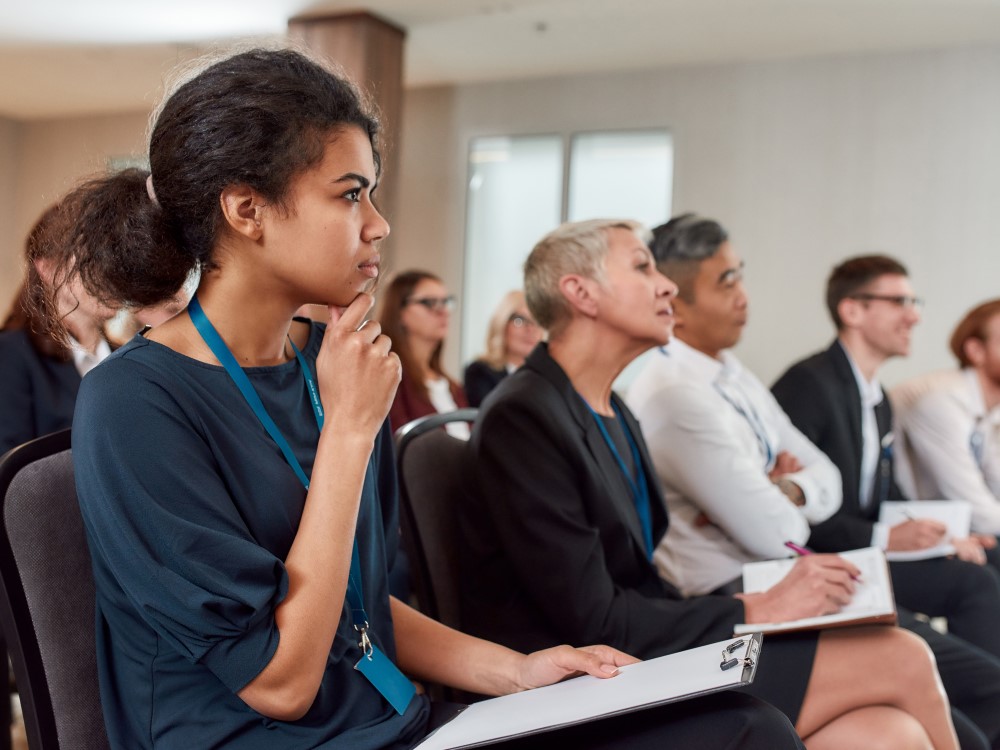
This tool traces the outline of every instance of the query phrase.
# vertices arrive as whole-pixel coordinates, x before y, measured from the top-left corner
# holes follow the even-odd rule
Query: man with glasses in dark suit
[[[773,394],[796,427],[829,457],[842,473],[843,505],[830,519],[813,526],[808,545],[816,551],[835,552],[874,545],[889,551],[909,551],[929,548],[944,541],[945,526],[929,520],[909,520],[891,527],[877,522],[882,501],[906,499],[894,479],[892,410],[878,380],[878,371],[888,359],[909,354],[912,328],[920,321],[920,299],[915,296],[906,268],[895,259],[877,254],[848,259],[835,268],[828,279],[826,301],[838,335],[830,347],[791,366],[773,386]],[[926,560],[890,563],[896,600],[902,607],[934,617],[947,617],[949,633],[999,657],[1000,643],[994,634],[1000,623],[1000,579],[993,568],[985,565],[984,549],[976,539],[957,540],[962,559],[940,557]],[[1000,743],[1000,716],[968,711],[995,743]],[[965,702],[949,687],[952,702]]]

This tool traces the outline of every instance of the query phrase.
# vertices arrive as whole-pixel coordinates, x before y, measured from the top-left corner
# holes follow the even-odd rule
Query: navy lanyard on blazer
[[[359,631],[362,656],[354,667],[365,676],[399,714],[403,714],[415,693],[415,687],[392,663],[369,638],[370,626],[364,603],[358,544],[355,536],[348,579],[347,598],[355,630]],[[309,487],[309,479],[288,443],[268,413],[248,378],[202,309],[195,294],[187,307],[193,324],[240,391],[307,491]],[[289,338],[302,372],[318,428],[322,430],[324,416],[318,388],[311,374],[308,364],[300,351]]]
[[[652,560],[653,552],[651,509],[651,501],[645,472],[637,445],[617,406],[612,400],[612,407],[630,447],[637,476],[633,477],[621,456],[600,415],[587,403],[587,407],[598,426],[605,441],[613,455],[629,486],[633,496],[633,502],[636,508],[642,529],[647,557]]]

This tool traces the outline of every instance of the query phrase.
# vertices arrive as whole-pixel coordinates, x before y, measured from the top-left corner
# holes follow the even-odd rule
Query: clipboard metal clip
[[[741,639],[728,645],[722,652],[722,660],[720,664],[721,670],[726,671],[741,664],[747,667],[753,667],[754,663],[750,655],[746,656],[742,659],[732,656],[733,652],[745,645],[745,641]]]

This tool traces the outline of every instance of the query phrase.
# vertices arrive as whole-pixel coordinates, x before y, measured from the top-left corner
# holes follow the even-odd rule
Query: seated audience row
[[[655,552],[661,573],[688,594],[739,591],[742,563],[788,556],[787,541],[835,552],[879,543],[870,537],[861,541],[832,531],[824,548],[817,532],[842,515],[849,524],[856,516],[843,503],[841,454],[826,454],[795,426],[769,391],[730,351],[739,341],[748,319],[749,298],[742,279],[743,263],[724,229],[715,221],[686,214],[655,230],[652,248],[660,270],[678,282],[675,338],[643,368],[627,393],[629,405],[638,416],[671,514],[671,528]],[[922,636],[931,647],[953,706],[960,735],[978,734],[969,719],[994,741],[1000,734],[996,711],[1000,706],[1000,660],[1000,648],[992,634],[1000,617],[1000,581],[994,569],[961,560],[941,559],[889,563],[902,626]],[[831,310],[846,310],[870,283],[891,283],[881,277],[886,270],[897,276],[899,267],[886,259],[869,257],[851,260],[836,269],[831,278]],[[792,390],[803,403],[851,418],[852,406],[840,394],[820,393],[799,382]],[[868,335],[876,316],[860,322],[849,310],[836,347],[856,345],[854,339]],[[912,613],[949,617],[950,636],[940,634]],[[862,451],[861,442],[846,436],[848,454]],[[865,517],[877,517],[879,500],[864,508]],[[974,539],[967,542],[980,563],[983,551]],[[844,285],[843,277],[861,276],[855,284]],[[856,399],[856,422],[862,421],[860,401]],[[900,527],[921,526],[924,522],[910,521]],[[828,436],[831,428],[815,431]]]
[[[857,568],[834,554],[802,557],[785,580],[764,593],[686,597],[659,574],[652,556],[669,528],[669,516],[639,424],[611,386],[627,364],[647,349],[667,344],[673,327],[676,285],[659,271],[636,223],[596,221],[565,225],[541,240],[525,265],[525,290],[530,310],[549,335],[518,371],[504,379],[480,412],[470,441],[476,482],[459,510],[462,534],[463,624],[473,633],[524,651],[565,643],[605,642],[645,658],[725,638],[737,623],[775,622],[833,612],[851,599]],[[956,747],[956,737],[933,660],[922,640],[896,627],[865,627],[767,637],[766,653],[750,692],[783,710],[810,748],[877,747]],[[970,724],[970,747],[988,747],[984,737]],[[716,280],[726,282],[739,268],[734,269]]]
[[[80,243],[62,243],[54,278],[79,278],[87,293],[116,305],[141,306],[168,300],[193,270],[201,271],[198,288],[186,311],[123,345],[82,381],[73,424],[73,458],[96,586],[97,658],[105,722],[112,748],[195,747],[410,748],[454,712],[455,707],[433,706],[408,680],[426,680],[494,696],[542,686],[581,673],[608,678],[635,659],[619,650],[572,637],[527,654],[438,625],[388,594],[386,580],[397,549],[396,481],[387,416],[401,376],[400,360],[378,322],[364,322],[374,301],[368,292],[379,272],[378,244],[390,229],[371,201],[379,177],[376,124],[352,85],[296,51],[251,49],[217,61],[180,84],[159,111],[150,136],[150,172],[132,169],[87,182],[69,197]],[[835,634],[774,641],[758,692],[773,688],[814,748],[875,745],[949,750],[957,744],[931,657],[918,641],[894,627]],[[648,655],[727,635],[735,621],[778,613],[774,608],[830,610],[850,596],[852,567],[829,556],[802,565],[824,596],[770,595],[687,604],[658,577],[648,557],[667,524],[657,490],[646,488],[647,532],[640,532],[634,508],[606,495],[597,513],[624,525],[610,536],[627,559],[642,539],[634,590],[598,617],[634,621],[638,637],[615,640]],[[723,693],[506,744],[513,748],[802,748],[787,716],[749,694]],[[645,246],[630,229],[601,231],[617,241],[607,265],[623,301],[614,305],[594,273],[556,278],[579,314],[619,329],[617,363],[651,343],[664,343],[670,327],[671,283],[654,271]],[[418,282],[392,306],[402,325],[422,337],[413,347],[418,385],[434,374],[429,316],[448,304],[446,292]],[[524,573],[558,583],[559,593],[607,590],[608,577],[566,562]],[[577,384],[585,394],[601,382],[596,408],[609,415],[608,359]],[[639,599],[662,596],[679,614],[648,625]],[[327,325],[293,317],[304,303],[328,304]],[[515,393],[533,374],[530,362],[499,386]],[[553,433],[560,467],[580,459],[559,451],[580,446]],[[893,665],[857,686],[855,674],[881,659]],[[531,533],[556,554],[564,546],[542,525]],[[632,421],[625,436],[639,452],[642,438]],[[557,422],[578,431],[579,408]],[[573,534],[591,539],[596,560],[598,533],[579,527]],[[620,636],[621,630],[593,627],[587,634]],[[581,609],[572,605],[557,613],[571,622]],[[533,462],[553,456],[549,445]]]

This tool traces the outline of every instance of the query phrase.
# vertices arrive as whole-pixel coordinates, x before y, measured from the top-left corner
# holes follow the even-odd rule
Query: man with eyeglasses
[[[915,296],[905,267],[895,259],[880,254],[849,258],[834,269],[827,282],[826,302],[838,336],[829,348],[795,364],[772,386],[772,392],[795,426],[831,459],[841,472],[843,499],[840,509],[828,520],[813,526],[808,545],[816,551],[836,552],[874,545],[890,551],[911,551],[931,547],[943,541],[945,526],[930,520],[909,520],[891,527],[877,521],[882,501],[907,499],[895,480],[893,417],[891,406],[878,381],[878,371],[888,359],[909,354],[912,328],[920,321],[920,300]],[[948,558],[889,563],[898,604],[931,617],[948,617],[948,631],[999,657],[1000,645],[994,634],[1000,623],[1000,578],[992,567],[984,566],[985,555],[981,542],[975,537],[956,541],[962,559]]]

